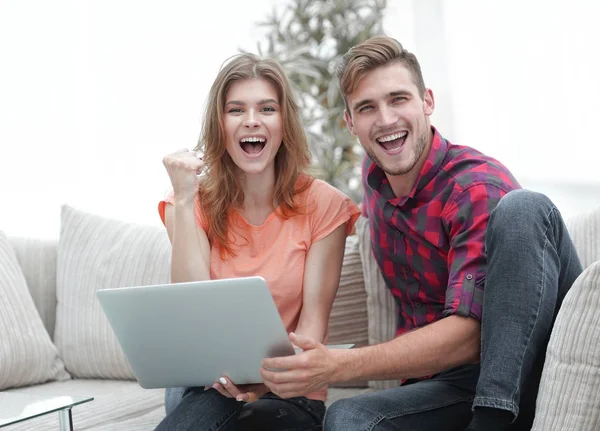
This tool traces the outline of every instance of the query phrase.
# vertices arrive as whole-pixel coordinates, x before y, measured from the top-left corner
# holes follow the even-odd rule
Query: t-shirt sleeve
[[[174,205],[174,193],[171,187],[165,194],[164,198],[160,202],[159,200],[158,209],[159,215],[164,225],[165,223],[165,219],[166,205]],[[198,195],[195,196],[194,203],[194,208],[196,223],[206,232],[208,225],[202,211]]]
[[[448,287],[446,293],[444,316],[455,314],[466,317],[473,317],[480,320],[482,315],[483,295],[487,261],[485,250],[485,234],[490,214],[500,200],[508,192],[494,185],[480,183],[462,191],[442,215],[449,231],[450,245],[448,256]]]
[[[350,234],[359,215],[360,211],[356,204],[346,195],[332,186],[320,180],[314,180],[308,196],[309,202],[308,207],[312,243],[316,242],[324,238],[342,224],[346,222],[346,235]]]
[[[158,208],[159,215],[161,219],[162,223],[166,225],[165,216],[166,209],[166,205],[170,204],[172,205],[173,204],[174,196],[173,190],[171,187],[165,194],[165,195],[161,201],[159,201]]]

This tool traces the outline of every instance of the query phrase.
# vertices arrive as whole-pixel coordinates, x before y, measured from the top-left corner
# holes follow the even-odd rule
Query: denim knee
[[[373,429],[374,424],[378,422],[381,418],[380,414],[367,410],[361,401],[353,397],[336,401],[327,408],[324,421],[324,431],[347,431],[352,429],[369,430]]]
[[[176,387],[172,388],[165,388],[165,410],[167,415],[174,410],[181,401],[186,388],[182,387]]]
[[[506,220],[525,215],[547,215],[551,210],[555,208],[553,203],[548,197],[541,193],[523,189],[520,189],[511,191],[501,198],[498,204],[492,212],[491,217]]]
[[[523,235],[527,236],[536,231],[535,227],[540,228],[546,225],[548,219],[554,211],[558,212],[552,201],[548,197],[543,194],[528,190],[520,189],[511,191],[501,198],[498,204],[491,212],[488,224],[486,238],[489,242],[491,235],[500,236],[519,236]]]

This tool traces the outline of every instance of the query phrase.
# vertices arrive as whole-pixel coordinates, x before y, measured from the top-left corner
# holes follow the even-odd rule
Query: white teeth
[[[406,136],[407,134],[407,132],[400,132],[402,133],[398,133],[382,137],[378,138],[377,141],[382,142],[388,142],[393,140],[402,138]]]
[[[256,143],[254,142],[263,143],[265,142],[265,140],[264,138],[256,137],[249,137],[241,139],[242,144],[244,142]]]

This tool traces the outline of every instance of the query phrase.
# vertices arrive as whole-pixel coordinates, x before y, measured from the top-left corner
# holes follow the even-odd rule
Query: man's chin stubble
[[[413,155],[413,157],[409,164],[407,168],[400,168],[394,169],[384,166],[380,159],[374,154],[374,151],[369,151],[365,150],[373,162],[388,175],[398,176],[407,174],[413,169],[422,155],[424,151],[427,144],[427,136],[424,134],[420,136],[417,142],[416,151]]]
[[[403,175],[410,172],[416,163],[413,159],[408,167],[409,168],[398,168],[394,169],[390,167],[384,165],[379,158],[370,152],[367,153],[373,162],[388,175],[395,175],[393,176]]]

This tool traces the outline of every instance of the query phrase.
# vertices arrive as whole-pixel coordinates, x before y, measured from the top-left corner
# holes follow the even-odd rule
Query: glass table
[[[16,392],[0,392],[0,428],[55,412],[58,412],[59,416],[60,431],[73,431],[73,425],[71,409],[75,406],[92,401],[93,397],[50,396],[34,395]]]

